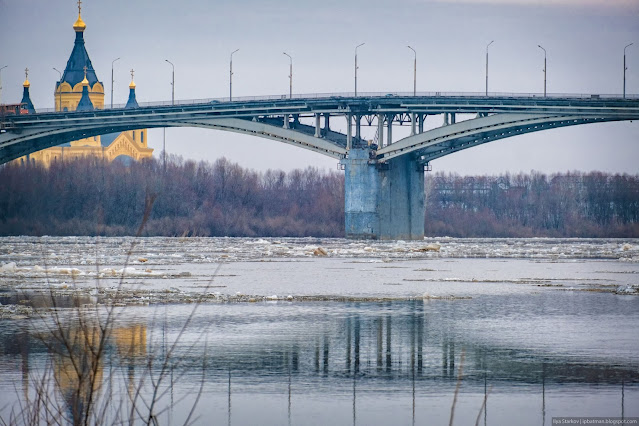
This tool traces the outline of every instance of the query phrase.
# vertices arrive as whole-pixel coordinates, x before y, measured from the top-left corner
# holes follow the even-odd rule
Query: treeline
[[[152,159],[127,165],[120,162],[107,163],[95,158],[53,164],[49,169],[30,165],[8,164],[0,167],[0,235],[134,235],[143,219],[146,203],[153,203],[142,235],[191,236],[297,236],[340,237],[344,236],[344,175],[337,172],[323,172],[311,167],[286,173],[279,171],[257,172],[245,169],[223,158],[214,163],[187,161],[171,155],[165,169],[161,161]],[[427,236],[486,237],[639,237],[639,175],[614,175],[595,172],[548,175],[534,173],[528,174],[470,177],[439,173],[426,175],[426,207],[425,228]]]
[[[134,235],[143,220],[146,202],[153,201],[152,209],[142,235],[189,236],[313,236],[326,237],[343,235],[344,213],[343,177],[337,173],[322,173],[311,167],[286,173],[279,171],[256,172],[245,169],[222,158],[213,163],[184,161],[179,157],[169,156],[165,169],[161,161],[151,159],[126,165],[120,162],[107,163],[95,158],[52,164],[50,168],[8,164],[0,169],[0,235]]]
[[[463,177],[453,174],[438,173],[426,178],[426,196],[427,202],[425,226],[427,235],[444,235],[460,237],[537,237],[639,237],[639,175],[612,175],[599,172],[583,173],[577,172],[549,175],[534,172],[530,174],[472,177]]]

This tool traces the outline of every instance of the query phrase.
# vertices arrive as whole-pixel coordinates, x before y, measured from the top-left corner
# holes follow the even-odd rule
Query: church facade
[[[75,38],[74,46],[60,81],[56,82],[54,94],[55,106],[56,111],[65,111],[103,109],[105,95],[104,85],[98,78],[85,46],[84,33],[86,26],[81,17],[81,3],[78,1],[78,18],[74,24]],[[33,153],[16,161],[29,161],[46,167],[50,166],[52,162],[68,160],[91,156],[101,157],[108,161],[119,159],[126,161],[138,161],[152,156],[153,149],[148,147],[147,129],[135,130],[96,136],[74,141]],[[126,108],[133,108],[138,106],[135,97],[135,85],[132,71],[132,80],[129,86],[130,92]],[[28,100],[29,83],[27,75],[24,85],[26,96]]]

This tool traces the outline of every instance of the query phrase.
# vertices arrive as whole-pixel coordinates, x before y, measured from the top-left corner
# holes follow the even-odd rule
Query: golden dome
[[[136,87],[135,83],[134,82],[134,69],[132,69],[130,70],[131,76],[131,82],[129,86],[130,89],[135,89]]]
[[[25,80],[23,84],[24,89],[25,88],[29,88],[30,86],[30,82],[28,81],[28,77],[29,69],[27,68],[25,68]]]
[[[86,25],[82,19],[80,14],[79,12],[77,21],[74,23],[73,28],[76,32],[82,32],[86,29]]]
[[[81,85],[84,86],[89,86],[89,82],[87,78],[87,71],[88,69],[85,65],[83,69],[84,73],[84,77],[82,81],[81,80]]]

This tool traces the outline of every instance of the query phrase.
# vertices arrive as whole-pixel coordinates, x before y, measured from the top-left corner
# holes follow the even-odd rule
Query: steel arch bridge
[[[400,93],[326,94],[214,99],[168,103],[141,104],[139,108],[118,108],[77,112],[40,112],[36,114],[5,116],[0,119],[0,164],[46,148],[74,140],[108,133],[145,128],[172,127],[199,127],[236,132],[278,141],[340,159],[346,171],[346,235],[351,237],[418,239],[423,237],[424,224],[423,171],[430,161],[455,152],[508,137],[555,128],[601,122],[632,120],[639,119],[639,96],[587,95],[492,94],[436,93]],[[399,125],[410,125],[410,135],[393,141],[393,128]],[[427,116],[442,116],[442,126],[425,130],[424,124]],[[377,126],[375,138],[371,141],[362,138],[361,126]],[[331,130],[331,120],[345,119],[346,134]]]

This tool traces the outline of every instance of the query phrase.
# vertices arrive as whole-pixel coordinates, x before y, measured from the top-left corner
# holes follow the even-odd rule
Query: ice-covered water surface
[[[9,237],[0,239],[0,286],[7,290],[32,290],[53,288],[59,291],[83,288],[117,289],[127,291],[217,294],[232,297],[239,295],[266,297],[330,296],[373,297],[471,296],[475,294],[541,291],[551,289],[619,291],[635,293],[639,274],[639,240],[634,239],[428,239],[416,242],[385,242],[303,238],[272,239],[224,238],[163,238]]]
[[[0,263],[16,262],[17,266],[42,265],[58,266],[79,265],[123,265],[127,258],[128,251],[133,247],[133,255],[129,260],[134,264],[143,258],[145,264],[152,265],[245,261],[265,259],[308,258],[319,255],[335,258],[404,259],[445,258],[515,258],[538,259],[617,259],[639,263],[639,239],[562,239],[540,238],[514,239],[495,239],[427,238],[422,241],[357,241],[341,239],[294,238],[176,238],[154,237],[149,238],[115,237],[4,237],[0,238]],[[323,252],[316,252],[321,247]]]

